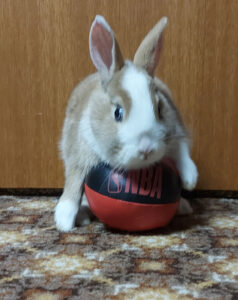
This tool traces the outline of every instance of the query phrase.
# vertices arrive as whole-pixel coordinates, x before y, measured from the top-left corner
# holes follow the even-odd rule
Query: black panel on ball
[[[109,165],[101,164],[91,170],[85,181],[88,187],[101,194],[114,199],[118,199],[130,202],[145,204],[161,204],[177,202],[179,200],[181,192],[181,181],[177,172],[170,166],[163,162],[159,163],[146,169],[131,171],[123,171],[113,170]]]

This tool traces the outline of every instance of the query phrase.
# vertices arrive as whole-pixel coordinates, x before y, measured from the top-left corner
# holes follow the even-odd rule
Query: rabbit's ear
[[[139,66],[145,68],[150,75],[153,76],[156,67],[159,61],[161,51],[162,47],[162,32],[165,27],[167,23],[167,18],[163,17],[152,29],[146,36],[142,42],[141,43],[135,54],[134,59],[134,63]]]
[[[98,14],[92,24],[89,36],[89,42],[90,54],[92,61],[99,72],[103,81],[109,81],[114,73],[122,68],[124,64],[124,61],[120,50],[118,44],[116,40],[113,32],[109,25],[103,17]]]

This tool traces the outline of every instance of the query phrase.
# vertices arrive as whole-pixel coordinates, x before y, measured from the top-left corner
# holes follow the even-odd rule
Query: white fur
[[[100,15],[96,15],[94,22],[92,24],[92,28],[94,24],[97,23],[102,24],[109,32],[113,33],[113,32],[110,26],[107,22],[104,17]]]
[[[127,142],[134,137],[138,138],[141,134],[152,131],[155,126],[157,126],[150,95],[148,78],[146,77],[145,73],[141,71],[141,72],[132,65],[130,65],[127,69],[122,79],[122,88],[127,91],[131,99],[132,104],[129,116],[126,122],[125,130],[121,130],[120,135],[121,140]]]
[[[61,231],[66,232],[74,228],[75,223],[75,219],[78,211],[78,204],[70,200],[65,199],[60,201],[59,201],[55,209],[55,219],[56,227]]]
[[[164,154],[165,150],[165,146],[161,139],[163,135],[163,125],[158,123],[155,116],[149,88],[149,80],[145,72],[138,70],[134,65],[127,63],[128,66],[123,76],[121,84],[123,89],[126,91],[131,99],[131,106],[129,114],[126,121],[120,125],[118,133],[119,138],[123,145],[123,150],[120,159],[123,165],[130,167],[143,167],[147,166],[155,161],[158,161]],[[139,151],[148,149],[153,152],[146,161],[142,158]]]
[[[178,143],[176,149],[170,153],[170,154],[175,161],[176,161],[176,165],[180,173],[183,184],[183,187],[187,190],[192,190],[196,185],[198,177],[198,172],[196,166],[190,156],[188,143],[183,142],[179,142],[181,143]]]
[[[192,159],[190,157],[186,159],[185,158],[183,168],[181,171],[181,175],[183,182],[183,187],[187,190],[193,190],[197,184],[198,174],[197,168]]]
[[[152,144],[150,138],[148,136],[144,135],[140,140],[138,146],[138,150],[142,152],[143,153],[149,153],[152,149]]]
[[[168,22],[168,18],[166,17],[162,17],[161,21],[161,25],[163,29],[167,24]]]

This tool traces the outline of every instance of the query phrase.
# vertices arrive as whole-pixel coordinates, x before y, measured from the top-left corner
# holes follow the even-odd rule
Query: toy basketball
[[[85,184],[85,192],[92,212],[106,225],[112,228],[129,231],[143,231],[165,226],[171,221],[177,210],[179,203],[181,191],[181,183],[179,175],[172,160],[164,159],[161,162],[145,169],[128,171],[119,171],[111,168],[109,165],[101,164],[91,170],[86,179]]]

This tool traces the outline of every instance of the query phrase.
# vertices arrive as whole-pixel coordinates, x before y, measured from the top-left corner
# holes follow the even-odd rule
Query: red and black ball
[[[181,182],[179,174],[174,165],[173,161],[169,159],[163,159],[162,161],[148,168],[144,169],[125,171],[113,169],[108,165],[100,164],[91,170],[86,179],[85,184],[85,193],[92,211],[103,223],[112,228],[129,231],[143,231],[165,226],[169,223],[176,213],[179,203],[181,192]]]

